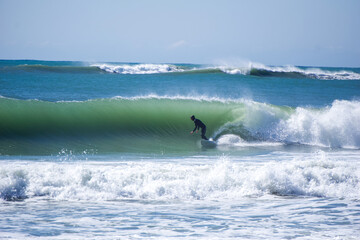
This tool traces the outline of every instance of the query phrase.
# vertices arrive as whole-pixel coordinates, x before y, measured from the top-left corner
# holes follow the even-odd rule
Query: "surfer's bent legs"
[[[202,136],[201,134],[202,139],[207,140],[209,139],[205,136],[206,132],[206,127],[203,127],[201,131]]]

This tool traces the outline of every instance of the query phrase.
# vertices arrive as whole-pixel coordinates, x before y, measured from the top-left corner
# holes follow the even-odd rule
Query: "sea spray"
[[[356,101],[341,101],[335,100],[332,105],[323,109],[314,109],[299,107],[296,110],[288,119],[281,120],[274,133],[276,140],[283,141],[298,142],[298,143],[328,147],[343,148],[351,148],[360,149],[360,102]]]

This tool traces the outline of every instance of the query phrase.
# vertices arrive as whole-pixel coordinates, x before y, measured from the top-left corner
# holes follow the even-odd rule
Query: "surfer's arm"
[[[199,128],[199,127],[195,122],[195,127],[192,132],[192,133],[198,130]]]

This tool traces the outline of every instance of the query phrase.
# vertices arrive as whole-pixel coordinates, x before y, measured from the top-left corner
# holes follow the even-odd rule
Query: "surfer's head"
[[[189,118],[193,121],[195,120],[195,116],[193,115]]]

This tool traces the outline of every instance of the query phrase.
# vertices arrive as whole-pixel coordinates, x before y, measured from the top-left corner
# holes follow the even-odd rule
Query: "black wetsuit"
[[[193,131],[194,133],[194,131],[199,129],[200,127],[201,129],[201,135],[202,139],[208,140],[209,139],[205,136],[206,132],[206,126],[202,121],[198,119],[194,119],[195,127]]]

